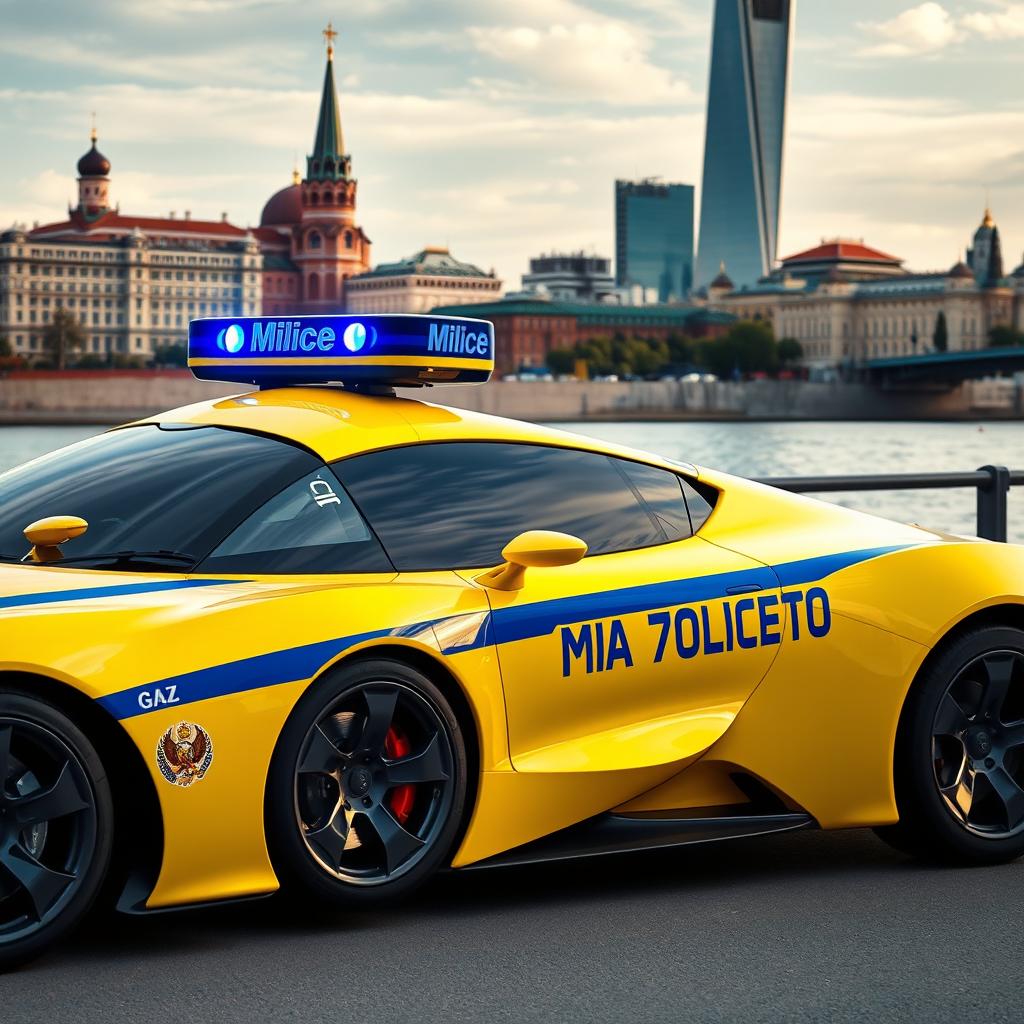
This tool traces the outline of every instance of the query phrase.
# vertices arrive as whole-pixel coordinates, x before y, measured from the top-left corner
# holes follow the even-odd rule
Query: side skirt
[[[816,826],[813,818],[805,813],[788,813],[697,818],[674,818],[620,815],[605,813],[551,835],[460,869],[464,871],[516,865],[524,865],[593,856],[706,843],[807,829]]]

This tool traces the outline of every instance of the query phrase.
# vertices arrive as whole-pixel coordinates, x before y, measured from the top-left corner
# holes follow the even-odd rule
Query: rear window
[[[199,567],[202,572],[263,573],[295,574],[317,573],[390,572],[392,567],[383,550],[344,490],[327,467],[322,467],[292,484],[255,511],[226,538]]]
[[[718,497],[718,492],[707,485],[699,482],[694,483],[684,478],[680,478],[690,517],[693,533],[697,532],[711,515]]]

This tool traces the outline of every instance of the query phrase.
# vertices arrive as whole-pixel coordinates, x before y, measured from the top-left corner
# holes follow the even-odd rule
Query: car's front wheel
[[[110,864],[113,833],[113,808],[109,786],[101,761],[89,740],[65,714],[51,704],[22,693],[0,692],[0,971],[32,959],[77,924],[97,896]]]
[[[266,813],[268,841],[284,889],[298,890],[320,902],[346,906],[380,903],[406,895],[442,865],[449,854],[461,822],[467,787],[466,748],[457,718],[441,692],[427,677],[409,666],[388,659],[355,662],[327,674],[298,704],[279,739],[268,780]]]
[[[1024,855],[1024,630],[999,626],[979,628],[963,635],[938,655],[915,685],[904,712],[897,743],[895,775],[899,824],[876,830],[883,839],[900,849],[926,858],[986,865],[1008,861]]]

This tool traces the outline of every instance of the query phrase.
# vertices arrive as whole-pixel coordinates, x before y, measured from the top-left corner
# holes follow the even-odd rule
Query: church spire
[[[313,150],[307,161],[307,179],[312,181],[341,180],[349,178],[350,162],[345,150],[333,70],[334,42],[337,34],[330,22],[323,33],[327,43],[327,61],[316,134]]]

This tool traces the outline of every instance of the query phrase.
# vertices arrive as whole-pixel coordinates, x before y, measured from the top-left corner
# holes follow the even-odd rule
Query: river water
[[[558,424],[562,428],[745,476],[766,476],[961,471],[995,463],[1024,469],[1024,423],[728,423],[626,422]],[[826,494],[822,498],[892,518],[958,533],[975,533],[975,493],[970,490]],[[97,432],[100,428],[84,426],[0,426],[0,471]],[[1024,543],[1024,487],[1010,495],[1010,539]]]

